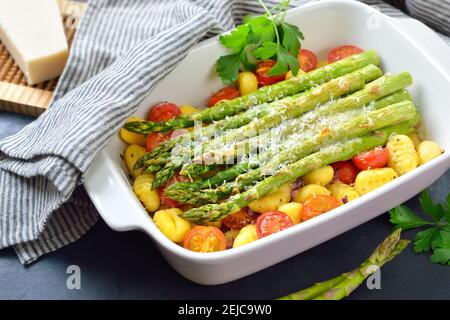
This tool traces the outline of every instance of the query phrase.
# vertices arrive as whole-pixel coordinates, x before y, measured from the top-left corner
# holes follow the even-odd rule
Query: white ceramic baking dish
[[[126,145],[116,136],[104,150],[100,152],[85,178],[84,184],[98,211],[110,227],[118,231],[141,230],[149,235],[172,266],[185,277],[195,282],[208,285],[225,283],[253,273],[307,250],[375,217],[412,197],[433,182],[450,167],[450,153],[448,152],[419,168],[372,192],[346,205],[284,231],[236,249],[205,254],[188,251],[172,242],[159,231],[133,193],[120,155]],[[303,6],[290,11],[288,15],[288,21],[299,26],[306,36],[303,46],[314,51],[322,58],[334,47],[344,44],[354,44],[367,49],[374,49],[381,55],[383,70],[395,73],[408,69],[416,80],[411,92],[423,115],[427,130],[426,136],[435,141],[446,150],[450,150],[450,50],[445,43],[426,26],[412,19],[392,19],[380,13],[375,9],[358,2],[341,0],[337,1],[323,1]],[[209,94],[222,86],[212,70],[216,59],[225,52],[215,37],[194,47],[184,61],[159,84],[140,105],[137,114],[141,116],[145,115],[149,107],[163,100],[169,100],[178,104],[204,105]]]

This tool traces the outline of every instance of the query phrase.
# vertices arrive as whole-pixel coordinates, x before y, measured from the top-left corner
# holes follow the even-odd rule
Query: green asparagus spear
[[[273,175],[260,182],[246,191],[231,197],[224,202],[217,204],[210,204],[200,207],[191,209],[182,213],[180,216],[193,222],[205,223],[222,219],[231,213],[237,211],[251,203],[251,202],[267,195],[287,183],[291,183],[301,176],[315,169],[334,162],[347,160],[359,153],[385,144],[389,136],[394,133],[401,134],[407,134],[411,132],[416,121],[408,121],[398,125],[385,128],[367,135],[344,142],[329,146],[298,161],[278,171]]]
[[[349,273],[344,275],[344,280],[333,287],[313,298],[313,300],[340,300],[349,295],[369,276],[374,273],[386,263],[390,261],[404,250],[408,246],[409,242],[408,240],[399,240],[392,249],[392,243],[386,243],[390,240],[381,244],[375,251],[368,261],[359,268]]]
[[[265,102],[269,102],[307,90],[316,85],[324,83],[341,76],[355,71],[370,64],[379,65],[379,55],[375,52],[370,50],[360,54],[352,56],[315,70],[303,75],[269,86],[263,87],[250,94],[231,100],[220,102],[213,107],[192,115],[183,115],[171,120],[164,122],[130,122],[125,125],[126,129],[136,133],[147,134],[151,132],[164,132],[179,128],[192,127],[196,121],[207,123],[217,120],[225,119],[225,117],[234,115],[251,107]]]
[[[194,197],[191,192],[209,188],[210,189],[218,187],[226,182],[234,180],[238,176],[258,167],[262,160],[258,158],[255,161],[238,163],[224,170],[222,170],[213,176],[205,180],[200,180],[193,182],[177,182],[168,187],[165,192],[167,196],[172,198],[181,202],[185,202],[186,200]],[[405,90],[400,90],[392,94],[376,101],[373,107],[374,110],[378,110],[387,106],[393,104],[403,101],[411,101],[412,99],[409,93]],[[264,153],[262,158],[269,158],[271,154]],[[301,118],[295,120],[298,121],[303,119]]]
[[[410,241],[400,239],[401,234],[397,231],[395,231],[385,239],[382,244],[378,246],[369,258],[358,268],[351,272],[342,274],[332,279],[318,283],[309,288],[307,288],[280,298],[277,300],[304,300],[319,299],[330,293],[335,288],[343,285],[348,278],[353,274],[362,270],[367,271],[369,267],[369,271],[373,272],[377,269],[370,266],[374,265],[379,268],[380,268],[386,263],[390,261],[402,252],[406,248]]]
[[[412,80],[411,76],[407,71],[394,76],[385,76],[369,84],[363,89],[345,98],[338,100],[322,109],[318,114],[318,117],[326,116],[333,113],[339,113],[351,109],[358,108],[369,103],[406,87],[412,84]],[[202,155],[205,160],[217,159],[222,162],[226,159],[229,159],[241,155],[238,153],[248,149],[257,142],[250,140],[246,140],[237,144],[231,144],[231,147],[224,151],[212,149],[210,152],[206,152]],[[184,166],[179,174],[185,175],[196,176],[206,173],[206,169],[204,165],[192,163]],[[285,130],[290,130],[289,125]],[[291,127],[295,128],[295,122]],[[200,162],[197,158],[196,162]],[[238,130],[242,130],[243,127]]]
[[[202,144],[202,148],[208,148],[222,146],[230,141],[235,141],[254,136],[263,130],[265,131],[279,124],[284,120],[294,118],[334,98],[360,89],[364,87],[365,83],[373,80],[381,76],[381,70],[374,65],[370,65],[352,73],[330,81],[318,87],[301,94],[298,98],[290,100],[286,100],[272,110],[270,114],[260,119],[257,119],[250,123],[209,142]],[[182,165],[182,161],[175,159],[171,162],[166,164],[164,168],[155,175],[151,188],[156,188],[164,184],[175,175]],[[203,165],[197,166],[193,165],[190,172],[182,171],[181,174],[186,176],[197,177],[205,173],[215,169],[214,165]],[[204,162],[208,164],[208,160]]]
[[[158,146],[151,152],[147,153],[137,161],[133,170],[137,170],[155,159],[163,159],[162,163],[166,163],[163,161],[170,155],[170,151],[176,146],[182,144],[186,141],[190,142],[195,140],[197,135],[205,137],[212,137],[218,134],[223,133],[227,130],[237,128],[247,124],[257,118],[260,118],[268,114],[273,108],[273,103],[264,103],[264,104],[257,106],[239,114],[214,122],[207,126],[203,127],[201,126],[195,127],[195,131],[186,133],[163,143]]]
[[[175,200],[196,205],[202,205],[208,203],[216,203],[228,197],[234,192],[242,191],[262,180],[265,176],[273,174],[281,167],[289,165],[318,150],[325,145],[336,142],[338,140],[348,139],[360,136],[382,128],[404,122],[415,118],[416,114],[416,109],[411,101],[402,102],[358,116],[346,122],[329,129],[325,135],[321,132],[308,139],[302,140],[292,147],[283,151],[273,158],[266,164],[254,170],[236,177],[236,181],[223,184],[216,189],[207,189],[198,191],[178,190],[175,195],[171,192],[165,194]]]
[[[284,101],[275,107],[270,114],[260,119],[257,119],[246,125],[231,131],[227,134],[203,144],[203,151],[220,149],[228,143],[233,143],[254,136],[270,129],[289,119],[295,118],[313,109],[317,106],[344,95],[364,88],[365,84],[381,76],[381,70],[373,65],[369,65],[357,71],[332,80],[318,87],[309,90],[294,99]]]

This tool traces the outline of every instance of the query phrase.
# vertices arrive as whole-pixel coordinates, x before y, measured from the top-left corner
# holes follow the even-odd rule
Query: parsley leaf
[[[444,214],[444,209],[442,205],[438,204],[439,205],[434,205],[428,190],[426,190],[421,193],[420,199],[419,199],[422,210],[430,216],[437,222],[439,222],[442,218]]]
[[[441,264],[446,264],[450,265],[450,247],[446,247],[448,248],[441,248],[435,249],[433,253],[430,258],[430,260],[432,263]]]
[[[283,32],[283,40],[282,44],[291,55],[296,56],[298,55],[299,50],[300,46],[300,42],[299,39],[304,40],[304,38],[303,34],[299,29],[297,26],[283,22],[285,23],[281,23],[281,28]]]
[[[299,69],[299,64],[297,58],[291,55],[282,47],[278,47],[277,52],[277,61],[276,63],[268,73],[269,76],[279,75],[284,73],[291,69],[293,74],[295,75],[298,73]]]
[[[266,60],[276,55],[278,47],[276,43],[270,42],[264,42],[262,45],[253,52],[253,56],[258,59]]]
[[[232,84],[236,80],[238,76],[240,65],[240,60],[241,58],[239,53],[228,55],[220,57],[216,64],[216,69],[217,73],[221,75],[222,82],[226,85]]]
[[[225,47],[230,50],[230,54],[220,57],[217,62],[216,70],[223,83],[227,85],[232,83],[236,80],[241,69],[246,70],[253,71],[257,64],[258,60],[276,59],[276,63],[273,68],[269,71],[269,76],[281,75],[285,73],[290,69],[294,76],[298,74],[299,68],[297,58],[300,47],[304,36],[297,26],[284,22],[286,11],[289,6],[290,0],[284,0],[270,9],[260,0],[260,3],[266,13],[258,16],[246,16],[241,24],[229,33],[219,37],[220,43]]]
[[[400,228],[404,230],[420,227],[430,224],[431,223],[421,218],[410,209],[403,205],[402,205],[390,210],[390,222],[395,225],[395,228]]]
[[[434,227],[433,227],[417,233],[415,237],[414,250],[415,254],[416,253],[428,252],[431,248],[433,242],[437,241],[436,238],[438,233],[438,229]]]
[[[433,251],[430,259],[431,263],[450,264],[450,193],[448,194],[446,206],[438,204],[434,204],[429,193],[426,189],[420,196],[420,204],[423,211],[433,218],[434,222],[427,221],[415,214],[412,210],[405,206],[398,206],[390,211],[390,222],[394,224],[394,228],[410,229],[419,227],[430,226],[430,227],[417,233],[415,239],[413,250],[415,253],[419,253]]]
[[[256,43],[273,42],[275,38],[275,32],[272,20],[265,16],[259,16],[255,17],[251,17],[250,19],[247,19],[247,23],[251,29],[249,36],[248,42]]]
[[[220,35],[219,40],[225,47],[229,49],[234,53],[240,53],[246,44],[246,39],[248,34],[250,30],[249,26],[244,24],[245,25],[240,25],[236,28],[230,33],[225,35]]]

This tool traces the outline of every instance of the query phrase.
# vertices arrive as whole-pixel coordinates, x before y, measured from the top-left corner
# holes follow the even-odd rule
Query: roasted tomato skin
[[[362,53],[364,50],[358,47],[351,45],[343,45],[345,46],[340,46],[335,48],[331,50],[328,56],[328,63],[332,63],[341,60],[350,56],[356,54]]]
[[[154,122],[167,121],[172,119],[178,116],[179,115],[181,115],[181,111],[176,104],[167,102],[163,102],[156,105],[150,110],[148,116],[148,120]]]
[[[389,153],[387,149],[379,147],[368,151],[364,152],[353,157],[352,160],[356,167],[360,170],[364,170],[382,168],[386,166],[388,162],[389,158]]]
[[[219,102],[223,100],[231,100],[236,98],[240,96],[240,94],[239,90],[238,90],[232,86],[228,86],[219,91],[212,95],[208,101],[207,105],[208,107],[212,107]]]
[[[305,221],[320,215],[324,213],[336,208],[340,206],[339,201],[335,197],[327,195],[319,195],[311,198],[306,201],[303,208],[302,215],[302,221]]]
[[[229,215],[222,220],[222,224],[228,228],[231,229],[241,229],[247,225],[254,223],[255,223],[258,214],[254,213],[250,211],[246,208],[243,208],[237,212]]]
[[[284,213],[277,211],[267,212],[262,214],[257,218],[256,223],[258,238],[262,238],[277,232],[281,231],[290,227],[294,225],[288,215]]]
[[[334,173],[334,181],[339,181],[346,184],[353,184],[355,181],[358,171],[357,167],[354,165],[352,161],[340,161],[332,164],[330,165],[333,167]]]
[[[269,72],[276,63],[274,60],[266,60],[258,62],[257,67],[255,72],[258,82],[259,86],[264,86],[271,85],[278,82],[285,80],[285,78],[286,74],[271,76],[268,75]]]
[[[227,245],[227,240],[225,235],[219,228],[211,226],[197,226],[189,230],[184,239],[183,244],[184,248],[192,251],[199,252],[212,252],[225,250]]]
[[[304,72],[308,72],[313,70],[316,69],[318,60],[317,61],[317,56],[311,51],[305,49],[301,49],[299,52],[298,56],[298,60],[301,71],[302,69]]]

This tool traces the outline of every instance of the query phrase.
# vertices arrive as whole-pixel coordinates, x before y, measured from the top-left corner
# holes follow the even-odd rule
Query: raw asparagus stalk
[[[221,102],[210,108],[189,116],[184,115],[165,122],[130,122],[125,125],[126,129],[136,133],[147,134],[151,132],[164,132],[179,128],[192,127],[197,120],[204,123],[209,123],[215,120],[221,120],[228,116],[234,115],[251,107],[265,102],[269,102],[307,90],[316,85],[324,83],[336,78],[355,71],[370,64],[379,65],[379,55],[375,52],[370,50],[360,54],[352,56],[315,70],[303,75],[269,86],[263,87],[250,94],[231,100]]]
[[[165,190],[167,196],[179,201],[184,202],[188,199],[195,197],[189,194],[191,192],[209,188],[210,189],[215,188],[225,183],[225,182],[234,180],[239,175],[247,172],[258,167],[262,160],[258,157],[255,161],[238,163],[224,170],[220,171],[216,174],[208,179],[195,181],[196,182],[178,182],[173,184]],[[407,90],[400,90],[392,94],[376,101],[373,108],[376,110],[383,108],[389,105],[404,101],[411,101],[412,99]],[[263,153],[261,159],[270,158],[270,153]],[[300,117],[295,120],[302,120]]]
[[[313,298],[313,300],[340,300],[349,295],[369,276],[374,273],[386,263],[390,261],[403,251],[408,246],[409,242],[408,240],[399,240],[395,246],[390,250],[392,244],[383,243],[368,260],[368,261],[359,268],[349,273],[344,275],[344,280],[339,283],[335,286]]]
[[[358,108],[406,87],[412,84],[412,76],[407,72],[403,72],[394,76],[386,76],[367,85],[364,89],[360,90],[345,98],[339,100],[321,109],[318,116],[326,116],[330,114],[343,112],[350,109]],[[203,156],[204,159],[218,159],[223,162],[225,158],[228,159],[241,155],[238,153],[248,149],[257,142],[249,140],[233,145],[224,152],[220,150],[211,150],[210,152],[206,152]],[[198,176],[207,172],[205,166],[197,163],[192,163],[184,166],[179,174],[185,175]],[[387,99],[381,103],[389,102]],[[410,95],[404,93],[400,95]],[[295,123],[291,127],[295,127]]]
[[[401,134],[409,134],[413,129],[416,121],[408,121],[398,125],[388,127],[364,136],[326,147],[321,150],[306,157],[280,170],[273,175],[258,183],[246,191],[231,197],[227,200],[218,204],[210,204],[200,207],[191,209],[182,213],[180,216],[193,222],[204,223],[220,220],[229,214],[237,211],[251,203],[253,201],[265,196],[278,189],[285,184],[294,182],[296,179],[313,170],[334,162],[347,160],[359,153],[385,144],[389,136],[394,133]]]
[[[331,290],[344,283],[344,282],[350,275],[358,270],[367,270],[367,266],[376,265],[379,269],[386,263],[390,261],[402,252],[406,248],[410,241],[400,239],[401,235],[399,231],[395,231],[385,239],[382,244],[378,246],[368,259],[366,259],[360,267],[351,272],[342,274],[336,277],[326,281],[318,283],[309,288],[287,295],[278,299],[279,300],[311,300],[315,298],[320,299],[326,293],[330,293]],[[374,271],[373,266],[370,270]]]
[[[241,175],[236,178],[236,181],[223,184],[216,189],[207,189],[198,191],[182,190],[177,190],[176,194],[168,192],[165,194],[175,200],[196,205],[200,205],[208,203],[216,203],[228,197],[233,193],[242,191],[262,180],[265,176],[270,175],[277,171],[281,167],[285,167],[318,150],[325,145],[341,140],[348,139],[360,136],[382,128],[414,119],[416,115],[416,109],[412,102],[405,101],[377,110],[370,112],[354,118],[333,128],[329,128],[308,139],[302,140],[294,146],[283,151],[273,158],[267,163],[254,170]]]
[[[273,109],[269,115],[265,116],[235,130],[233,130],[222,136],[209,142],[202,144],[202,148],[208,148],[222,146],[231,141],[236,141],[251,137],[256,135],[260,132],[265,131],[276,126],[285,120],[295,118],[319,105],[350,92],[353,92],[364,87],[365,83],[373,80],[381,76],[381,70],[374,65],[370,65],[352,73],[330,81],[316,88],[310,90],[300,95],[296,100],[286,101]],[[152,184],[152,188],[156,188],[163,185],[175,175],[178,170],[182,167],[182,161],[175,159],[171,162],[166,164],[163,169],[156,174]],[[182,173],[183,175],[196,177],[216,168],[212,165],[209,165],[206,160],[207,165],[195,166],[197,171],[186,172]]]

